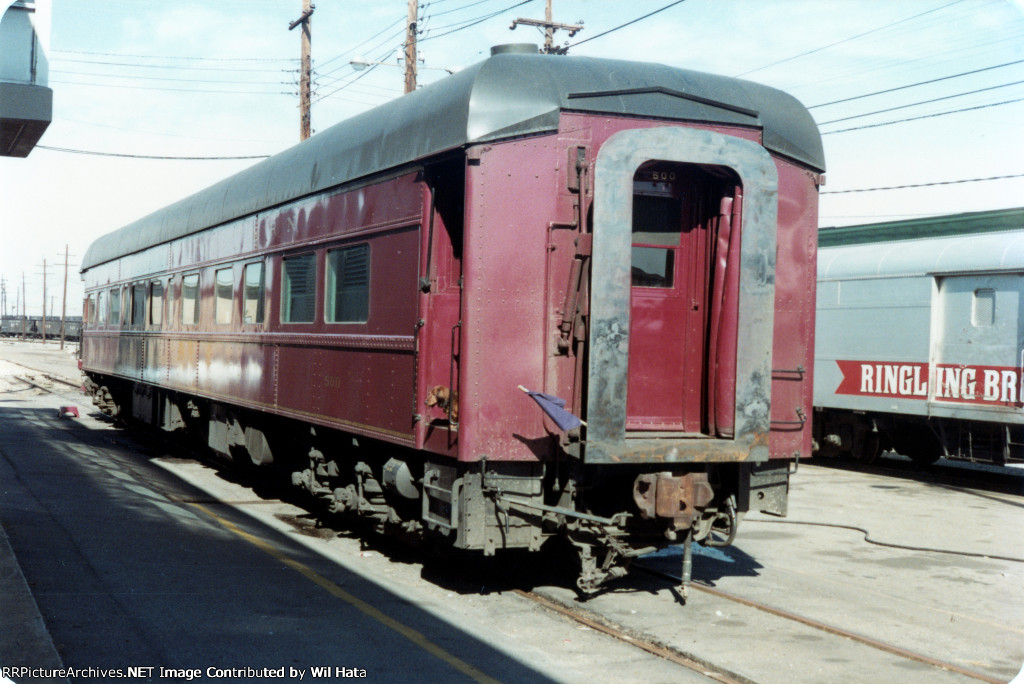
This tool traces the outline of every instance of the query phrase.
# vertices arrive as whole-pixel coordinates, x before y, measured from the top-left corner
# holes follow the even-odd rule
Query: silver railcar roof
[[[646,63],[591,58],[522,54],[498,54],[440,81],[340,123],[303,142],[207,188],[94,241],[83,258],[82,270],[159,244],[379,172],[466,145],[556,130],[563,110],[739,125],[762,129],[765,148],[823,172],[824,156],[818,129],[808,111],[793,97],[776,89],[743,80]]]
[[[818,281],[829,281],[879,277],[908,277],[941,274],[1011,271],[1024,271],[1024,225],[1020,229],[1011,231],[848,245],[820,248],[818,262]]]

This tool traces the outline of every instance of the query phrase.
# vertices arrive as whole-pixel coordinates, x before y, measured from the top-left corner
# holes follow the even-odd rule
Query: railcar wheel
[[[869,465],[875,462],[882,452],[881,445],[880,433],[872,431],[865,434],[859,448],[855,448],[851,454],[855,460],[864,465]]]

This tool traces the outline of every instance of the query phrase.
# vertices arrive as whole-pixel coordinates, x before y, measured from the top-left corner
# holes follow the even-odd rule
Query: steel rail
[[[545,596],[530,591],[515,589],[514,593],[547,609],[570,619],[582,625],[651,654],[662,658],[724,684],[756,684],[752,680],[658,643],[649,638],[630,633],[622,627],[603,617],[591,616],[576,608],[571,607]]]
[[[692,582],[690,586],[699,591],[752,608],[779,617],[805,625],[833,635],[843,637],[870,647],[904,658],[963,675],[992,684],[1005,684],[1005,680],[974,670],[913,651],[804,616],[723,591],[698,582]],[[680,577],[633,563],[633,569],[680,584]]]

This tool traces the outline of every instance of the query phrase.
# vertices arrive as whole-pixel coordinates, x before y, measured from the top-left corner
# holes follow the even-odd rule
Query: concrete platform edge
[[[26,667],[50,669],[63,669],[63,664],[50,635],[8,539],[2,523],[0,521],[0,636],[0,665],[10,667]]]

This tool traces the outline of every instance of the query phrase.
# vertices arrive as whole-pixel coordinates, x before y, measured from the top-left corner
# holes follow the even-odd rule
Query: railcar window
[[[175,280],[173,276],[168,281],[166,289],[166,297],[167,301],[166,308],[167,316],[169,325],[173,320],[173,305],[175,290]]]
[[[146,297],[146,284],[134,284],[131,289],[131,305],[130,324],[133,326],[140,326],[145,323]]]
[[[182,323],[193,325],[199,323],[199,274],[192,274],[183,277],[181,303]]]
[[[673,197],[634,195],[633,201],[632,238],[632,286],[672,288],[674,279],[674,248],[679,245],[681,237],[681,200]]]
[[[87,299],[86,310],[84,316],[84,320],[89,323],[90,326],[94,326],[97,322],[96,320],[97,314],[95,294],[90,294]]]
[[[284,259],[283,263],[282,292],[282,312],[281,317],[283,323],[300,323],[313,322],[315,318],[316,272],[316,254],[307,254]]]
[[[107,300],[107,294],[104,290],[97,294],[97,302],[96,315],[98,324],[104,324],[108,321]]]
[[[369,305],[369,280],[370,252],[368,243],[357,246],[328,251],[327,318],[328,322],[343,323],[362,323],[368,321]]]
[[[995,311],[995,290],[990,288],[984,288],[975,290],[972,305],[972,323],[974,327],[989,327],[994,325]]]
[[[230,324],[232,321],[233,287],[234,277],[232,268],[227,268],[216,271],[215,276],[215,320],[218,325]]]
[[[265,282],[264,262],[247,264],[245,267],[243,309],[243,322],[247,324],[255,324],[262,323],[264,318]]]
[[[162,281],[152,281],[150,285],[150,324],[158,326],[162,324],[163,311],[164,287]]]
[[[120,324],[121,320],[121,294],[119,288],[110,290],[110,324],[115,326]]]

